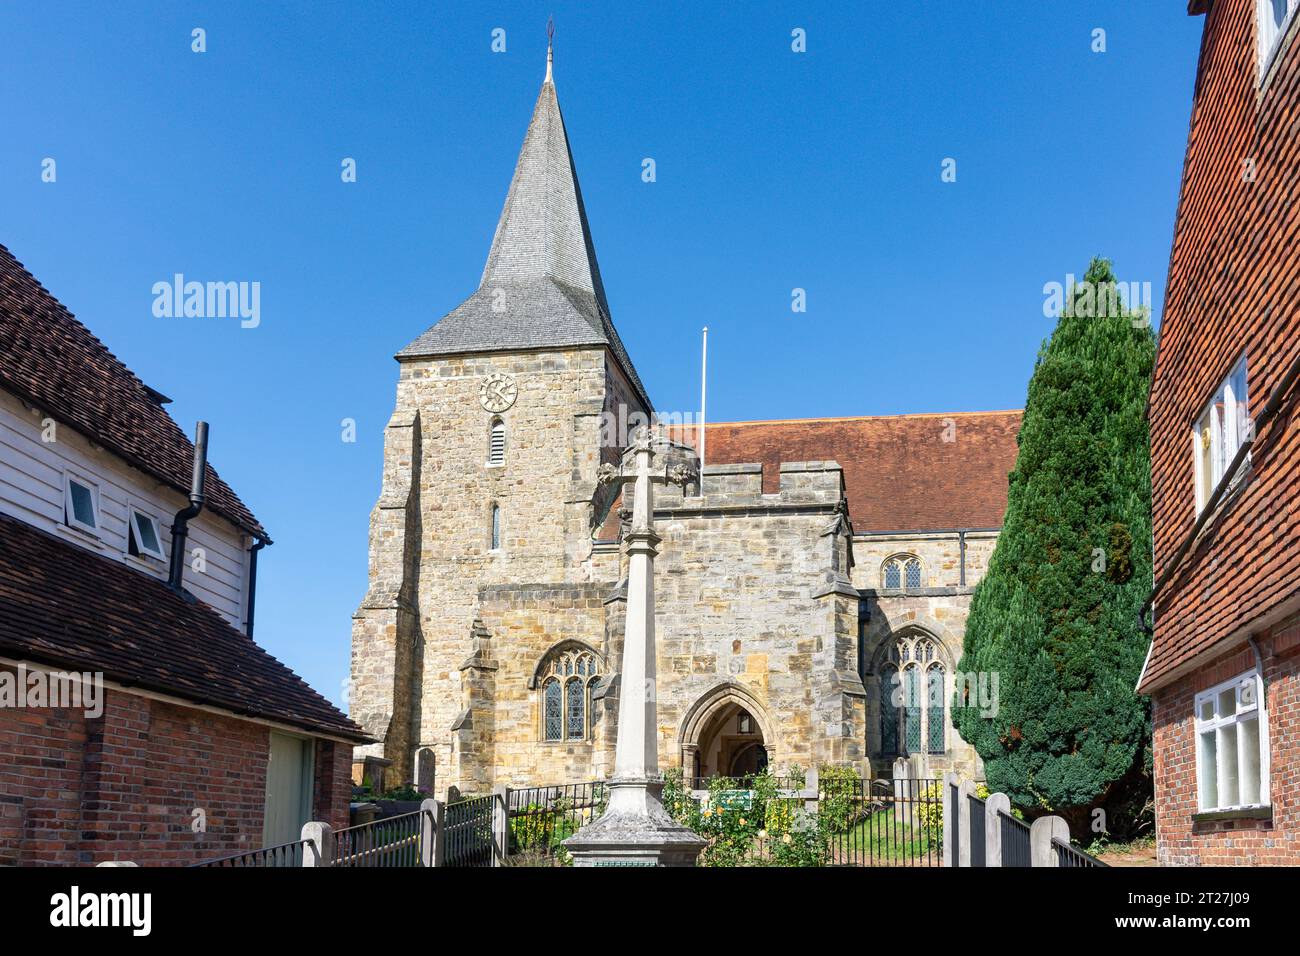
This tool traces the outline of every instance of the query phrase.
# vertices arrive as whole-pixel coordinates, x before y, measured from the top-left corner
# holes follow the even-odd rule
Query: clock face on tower
[[[518,388],[512,377],[499,373],[494,373],[486,378],[480,386],[480,401],[484,409],[490,412],[497,413],[504,412],[513,405],[517,397]]]

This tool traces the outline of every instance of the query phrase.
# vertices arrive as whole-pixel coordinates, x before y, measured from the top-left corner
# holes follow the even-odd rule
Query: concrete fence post
[[[1033,867],[1058,867],[1058,856],[1052,844],[1052,838],[1069,843],[1069,828],[1065,820],[1057,816],[1045,816],[1033,821],[1031,828],[1031,861]]]
[[[971,867],[971,817],[969,797],[975,794],[976,784],[970,780],[961,780],[958,791],[958,804],[957,808],[959,844],[958,849],[958,867]]]
[[[959,781],[955,772],[948,772],[943,775],[940,785],[940,793],[942,817],[943,867],[952,867],[957,856],[953,838],[955,821],[952,814],[951,786]]]
[[[420,845],[421,865],[425,867],[435,867],[441,864],[444,841],[442,837],[444,814],[444,803],[435,799],[424,799],[419,809],[422,811]]]
[[[493,808],[492,823],[493,845],[493,867],[503,866],[509,849],[509,789],[507,785],[499,784],[493,787]]]
[[[318,821],[309,821],[302,826],[301,839],[309,844],[303,848],[302,867],[329,867],[333,865],[332,857],[334,848],[333,829],[330,824]]]
[[[985,818],[985,867],[1002,867],[1002,813],[1010,815],[1010,805],[1009,798],[1006,794],[998,792],[990,794],[986,801]]]

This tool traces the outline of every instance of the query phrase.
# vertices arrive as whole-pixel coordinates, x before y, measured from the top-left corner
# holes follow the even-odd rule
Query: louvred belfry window
[[[488,466],[500,466],[505,464],[506,427],[501,419],[494,419],[490,427],[488,461]]]

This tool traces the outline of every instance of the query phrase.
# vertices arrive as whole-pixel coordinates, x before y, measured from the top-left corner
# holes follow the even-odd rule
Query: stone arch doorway
[[[715,775],[741,777],[760,772],[774,762],[775,740],[761,704],[748,690],[737,684],[720,685],[702,697],[687,713],[679,735],[683,776],[702,785],[702,780]]]

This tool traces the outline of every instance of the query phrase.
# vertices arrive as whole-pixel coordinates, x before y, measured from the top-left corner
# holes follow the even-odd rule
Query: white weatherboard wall
[[[0,389],[0,510],[66,541],[164,580],[167,576],[167,562],[129,555],[128,539],[129,506],[156,518],[165,556],[170,557],[170,527],[174,514],[186,505],[187,497],[98,447],[69,426],[58,423],[55,442],[42,441],[42,422],[48,415],[41,410],[32,410],[10,393]],[[187,560],[185,587],[237,627],[243,628],[248,570],[247,537],[227,520],[206,510],[190,524],[188,549],[202,548],[206,554],[206,573],[198,573]],[[68,469],[99,485],[99,537],[67,527],[64,518],[64,475]]]

